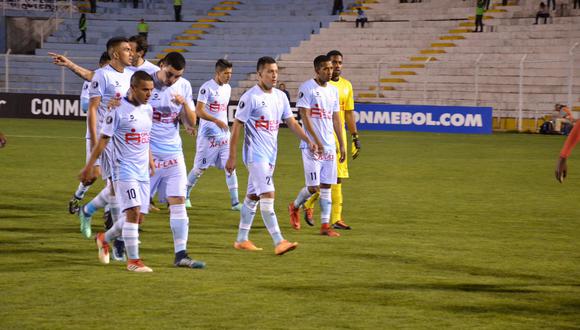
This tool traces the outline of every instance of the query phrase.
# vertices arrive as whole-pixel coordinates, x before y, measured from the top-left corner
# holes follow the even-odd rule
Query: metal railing
[[[580,94],[580,82],[574,71],[579,64],[577,48],[580,43],[575,43],[568,48],[567,58],[560,53],[555,59],[536,59],[532,56],[511,54],[509,59],[498,60],[501,56],[485,54],[477,54],[472,61],[435,61],[429,56],[417,64],[423,64],[424,68],[413,69],[418,75],[406,77],[408,82],[396,86],[394,91],[382,90],[390,83],[384,83],[380,80],[387,76],[390,70],[402,70],[399,65],[408,61],[408,57],[394,58],[378,61],[375,65],[367,63],[346,62],[344,75],[353,82],[356,102],[371,102],[413,104],[480,106],[493,106],[495,118],[507,117],[516,119],[516,128],[523,131],[524,121],[529,118],[537,120],[552,112],[554,103],[566,103],[572,107]],[[54,67],[49,56],[14,55],[9,52],[0,56],[0,60],[4,57],[3,87],[3,91],[30,92],[46,91],[52,93],[77,94],[81,87],[73,88],[71,83],[81,81],[66,73],[67,69],[61,67],[52,74],[53,79],[50,84],[29,84],[33,88],[16,86],[10,77],[19,75],[13,68],[24,63],[39,60],[46,61],[46,68]],[[312,66],[311,61],[291,61],[282,59],[278,62],[281,67],[279,81],[285,82],[290,92],[294,96],[300,83],[312,77],[312,70],[297,70],[296,67]],[[186,78],[195,79],[200,76],[190,68],[195,64],[214,68],[215,60],[209,59],[188,59],[189,69],[186,69]],[[95,67],[98,57],[71,57],[74,61],[88,68]],[[384,97],[372,98],[359,98],[357,94],[371,90],[378,94],[382,93]],[[234,68],[253,66],[255,61],[234,61]],[[247,76],[241,87],[247,87],[255,76]],[[241,90],[233,91],[233,97],[238,97]],[[209,69],[206,79],[212,75]],[[242,72],[249,75],[254,72]],[[291,74],[290,78],[284,77]]]

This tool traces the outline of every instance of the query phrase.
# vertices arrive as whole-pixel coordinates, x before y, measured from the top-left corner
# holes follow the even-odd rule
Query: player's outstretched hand
[[[187,127],[185,129],[187,133],[191,136],[195,137],[197,134],[197,129],[194,125],[193,127],[188,125],[184,125]]]
[[[563,183],[567,175],[567,159],[562,157],[561,156],[558,160],[555,172],[556,179],[561,183]]]
[[[182,105],[186,102],[184,97],[178,94],[172,94],[173,97],[172,102],[176,104],[177,105]]]
[[[85,166],[80,172],[78,177],[80,182],[85,183],[90,182],[94,176],[93,175],[93,167],[91,166]]]
[[[114,97],[110,99],[107,105],[107,109],[110,111],[111,110],[113,110],[120,106],[121,102],[121,96],[118,92]]]
[[[351,148],[352,158],[353,160],[357,158],[359,154],[361,148],[361,144],[359,139],[358,134],[353,134],[352,137],[352,144]]]
[[[66,67],[71,67],[69,66],[73,63],[65,56],[60,54],[54,53],[49,52],[48,55],[52,57],[53,61],[53,64]]]
[[[317,154],[319,150],[318,149],[318,145],[310,141],[308,143],[308,147],[310,151],[314,154]]]
[[[236,167],[236,159],[229,157],[226,163],[226,165],[225,167],[228,174],[232,174]]]
[[[1,131],[0,134],[0,148],[6,147],[5,146],[7,142],[7,140],[5,136]]]
[[[227,124],[220,120],[215,120],[214,122],[220,129],[224,131],[228,131],[229,130],[229,126]]]
[[[339,162],[342,163],[346,160],[346,151],[344,146],[343,145],[340,149],[340,155]]]

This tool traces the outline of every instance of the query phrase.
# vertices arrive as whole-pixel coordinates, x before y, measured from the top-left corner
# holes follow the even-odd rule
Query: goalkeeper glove
[[[355,134],[352,134],[352,140],[351,151],[353,160],[357,158],[359,154],[361,148],[361,144],[357,133],[353,133]]]

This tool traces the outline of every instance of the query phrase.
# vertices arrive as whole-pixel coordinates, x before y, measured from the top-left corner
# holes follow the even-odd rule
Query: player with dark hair
[[[151,178],[150,198],[157,192],[159,200],[169,204],[169,220],[173,237],[175,258],[174,265],[178,267],[193,268],[204,268],[206,263],[189,258],[187,251],[187,247],[189,227],[189,220],[185,205],[187,173],[180,134],[180,121],[191,127],[195,125],[196,119],[192,94],[191,83],[182,77],[185,69],[185,60],[180,53],[174,52],[167,54],[163,60],[159,70],[152,76],[155,88],[150,103],[153,108],[153,125],[151,133],[151,150],[156,173]]]
[[[134,54],[132,66],[130,70],[136,71],[140,70],[145,71],[151,75],[155,73],[159,68],[159,67],[145,59],[148,49],[148,43],[146,38],[140,35],[136,35],[129,38],[129,43],[131,47]]]
[[[191,208],[190,195],[191,191],[206,169],[213,166],[221,170],[225,169],[226,162],[229,157],[229,142],[230,136],[227,113],[231,92],[231,88],[229,84],[232,74],[233,67],[232,63],[224,59],[220,59],[216,62],[214,78],[206,82],[200,87],[197,100],[196,113],[200,120],[197,138],[194,165],[188,176],[186,205]],[[230,173],[225,170],[226,182],[230,195],[231,209],[239,211],[242,206],[239,202],[237,176],[235,170]]]
[[[91,150],[94,150],[98,135],[103,126],[105,117],[108,112],[109,103],[112,99],[117,98],[124,97],[129,89],[132,72],[125,69],[132,64],[133,54],[126,38],[118,37],[110,39],[107,43],[107,51],[111,60],[109,64],[95,71],[89,90],[90,97],[88,115],[88,132],[87,136],[90,138]],[[94,164],[100,168],[103,179],[108,181],[108,186],[104,188],[109,190],[108,202],[114,223],[118,220],[120,213],[111,180],[112,174],[112,166],[111,162],[113,150],[109,146],[102,154],[99,162]],[[91,220],[92,216],[97,209],[97,205],[92,201],[81,207],[78,214],[81,222],[81,231],[86,238],[91,237]]]
[[[139,223],[148,212],[149,194],[149,182],[150,172],[154,172],[154,166],[149,145],[152,122],[152,107],[147,103],[153,91],[154,86],[152,77],[144,71],[137,71],[132,76],[130,80],[131,91],[128,96],[122,98],[119,105],[115,110],[107,113],[103,124],[100,137],[92,152],[89,160],[80,174],[80,180],[86,180],[92,176],[93,166],[100,155],[109,144],[114,151],[112,155],[112,181],[117,192],[120,208],[124,215],[106,233],[100,232],[96,235],[99,261],[104,264],[109,264],[109,243],[122,235],[128,257],[127,270],[135,272],[152,272],[152,269],[144,265],[139,256]]]
[[[332,76],[333,66],[329,57],[321,54],[314,59],[315,78],[307,81],[300,86],[296,105],[299,109],[305,131],[308,137],[318,145],[318,153],[313,153],[308,150],[306,143],[301,143],[302,155],[306,185],[299,193],[295,200],[289,204],[290,222],[294,229],[300,229],[299,207],[313,194],[319,191],[320,195],[321,217],[321,235],[336,237],[341,235],[332,230],[329,225],[332,205],[331,192],[331,185],[337,183],[337,170],[336,145],[334,135],[338,136],[339,150],[339,161],[343,162],[345,158],[345,149],[341,126],[338,89],[328,83]]]
[[[277,139],[280,122],[285,121],[288,127],[302,140],[308,145],[312,152],[316,152],[317,148],[311,141],[294,118],[287,98],[281,91],[275,88],[278,77],[278,67],[276,61],[270,57],[263,57],[258,60],[257,67],[257,73],[258,83],[243,94],[240,99],[232,128],[229,157],[226,163],[226,169],[230,174],[235,170],[237,159],[237,147],[240,131],[244,130],[245,136],[243,144],[243,161],[249,172],[247,192],[240,214],[240,221],[238,234],[234,247],[240,250],[256,251],[261,249],[255,246],[249,239],[249,234],[259,201],[263,221],[274,242],[276,255],[281,255],[296,248],[298,243],[291,243],[283,238],[278,223],[274,209],[274,201],[275,193],[273,177],[277,154]]]
[[[352,144],[351,151],[353,160],[358,157],[361,147],[354,116],[354,102],[352,84],[342,76],[343,56],[341,52],[337,50],[332,50],[326,54],[330,59],[333,66],[333,72],[332,77],[329,83],[338,89],[340,108],[340,114],[343,142],[345,146],[347,145],[345,123],[352,137]],[[331,222],[333,229],[338,229],[351,230],[350,226],[346,224],[342,216],[342,207],[343,203],[342,190],[342,180],[349,177],[347,157],[344,162],[338,162],[337,183],[332,185],[331,189],[332,201]],[[319,197],[319,193],[314,193],[304,204],[304,218],[307,224],[313,227],[313,209],[315,204]],[[340,158],[340,154],[336,156]]]

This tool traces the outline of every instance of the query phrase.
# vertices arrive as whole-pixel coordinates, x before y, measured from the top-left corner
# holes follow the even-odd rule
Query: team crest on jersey
[[[239,106],[240,109],[243,109],[245,105],[246,104],[242,101],[240,101]]]
[[[266,106],[266,102],[265,101],[261,101],[261,105],[262,107]]]
[[[107,116],[106,122],[107,124],[111,124],[113,120],[112,116]]]
[[[160,99],[159,98],[159,94],[158,93],[154,93],[153,95],[153,99],[156,100]]]
[[[205,89],[201,89],[200,94],[204,95],[206,92],[206,90]]]
[[[92,84],[92,88],[96,89],[97,87],[98,89],[98,82],[97,81],[93,81]]]
[[[120,86],[119,82],[117,81],[115,81],[115,85],[116,87]]]

